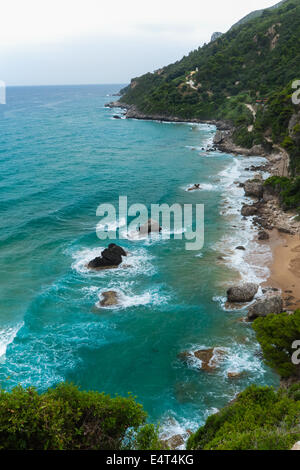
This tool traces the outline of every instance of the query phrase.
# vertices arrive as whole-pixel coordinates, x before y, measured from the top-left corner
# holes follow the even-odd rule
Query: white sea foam
[[[3,361],[5,358],[6,351],[9,344],[11,344],[14,340],[18,332],[22,327],[25,324],[22,322],[12,326],[8,326],[0,329],[0,361]]]
[[[101,307],[100,302],[102,299],[102,293],[108,290],[113,290],[117,292],[118,296],[118,302],[117,306],[109,307],[115,309],[126,308],[145,305],[160,305],[168,301],[168,296],[160,293],[159,289],[153,288],[140,294],[136,294],[132,286],[128,283],[122,283],[118,286],[111,284],[108,288],[102,289],[97,292],[98,302],[96,302],[96,306],[99,308]]]
[[[233,163],[219,174],[223,189],[223,203],[221,209],[221,214],[228,222],[233,230],[223,237],[217,244],[212,248],[221,253],[227,265],[240,273],[242,281],[253,282],[260,284],[268,278],[269,274],[268,266],[271,260],[272,255],[271,250],[268,246],[259,244],[256,240],[257,228],[252,225],[252,216],[244,220],[241,214],[241,208],[243,203],[252,203],[252,199],[245,197],[243,188],[239,187],[238,182],[243,182],[254,175],[244,170],[246,166],[257,165],[264,163],[265,159],[258,157],[249,158],[241,157],[234,159]],[[236,250],[237,246],[243,246],[246,250]]]
[[[189,190],[192,188],[193,188],[194,184],[191,184],[183,188],[185,191],[190,192],[207,191],[214,191],[219,190],[219,187],[210,183],[197,183],[201,185],[200,186],[199,188],[192,191]]]

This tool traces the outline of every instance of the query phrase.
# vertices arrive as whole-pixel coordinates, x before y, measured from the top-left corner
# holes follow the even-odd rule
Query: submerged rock
[[[196,183],[198,184],[194,184],[192,187],[188,188],[188,191],[191,191],[200,190],[201,188],[200,184]]]
[[[230,379],[238,379],[243,377],[244,375],[245,377],[245,371],[237,372],[236,372],[231,371],[227,372],[227,377]]]
[[[179,354],[179,358],[187,362],[195,358],[201,361],[201,365],[200,369],[205,371],[210,372],[216,369],[219,365],[223,357],[226,353],[225,349],[220,348],[216,347],[212,348],[199,350],[193,352],[187,351]]]
[[[227,292],[227,296],[228,302],[236,302],[241,303],[248,302],[252,301],[258,290],[259,285],[252,283],[246,283],[246,284],[238,286],[234,286],[228,289]]]
[[[109,244],[108,248],[102,251],[101,256],[95,258],[88,263],[87,267],[91,269],[102,269],[115,267],[119,266],[122,262],[122,256],[127,256],[125,250],[121,247],[115,244]]]
[[[252,321],[259,317],[264,317],[270,314],[278,314],[282,312],[283,306],[283,300],[281,296],[277,294],[275,295],[269,295],[264,298],[257,300],[254,304],[250,306],[247,317],[248,321]]]
[[[108,292],[103,292],[102,295],[103,298],[100,302],[100,306],[104,307],[108,307],[117,305],[119,303],[118,294],[117,292],[113,291],[106,291]]]
[[[150,219],[147,222],[139,228],[139,233],[143,235],[146,235],[152,232],[161,232],[162,229],[157,221]]]

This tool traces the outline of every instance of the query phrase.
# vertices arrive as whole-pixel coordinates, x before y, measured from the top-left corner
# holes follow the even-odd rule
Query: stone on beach
[[[258,240],[262,241],[265,240],[269,240],[270,236],[269,235],[266,231],[262,230],[258,233]]]
[[[263,298],[258,300],[252,305],[249,308],[247,317],[248,321],[252,321],[259,317],[264,317],[270,314],[278,314],[282,312],[283,306],[283,300],[281,296],[277,294],[275,295],[268,295]]]
[[[104,249],[101,254],[101,256],[95,258],[88,263],[87,267],[91,269],[102,269],[115,267],[119,266],[122,262],[122,257],[127,255],[123,248],[115,244],[109,244],[108,248]]]
[[[252,301],[258,290],[259,285],[252,283],[248,283],[238,286],[234,286],[228,289],[227,292],[227,296],[228,302],[236,302],[241,303],[248,302]]]

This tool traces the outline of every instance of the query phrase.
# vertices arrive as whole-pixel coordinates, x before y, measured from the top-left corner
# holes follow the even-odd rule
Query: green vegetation
[[[282,207],[286,210],[293,209],[297,209],[300,213],[300,176],[293,179],[286,177],[272,176],[265,181],[264,185],[272,189],[279,197]]]
[[[299,376],[300,381],[300,366],[292,364],[292,356],[295,351],[292,347],[293,342],[300,339],[300,310],[297,310],[291,315],[284,313],[276,315],[272,314],[264,318],[259,318],[254,321],[253,326],[257,336],[258,341],[260,342],[266,363],[271,367],[274,368],[281,377]]]
[[[300,384],[295,384],[288,390],[281,389],[277,392],[269,387],[259,387],[254,384],[241,393],[233,403],[224,408],[218,413],[209,417],[205,425],[189,438],[187,445],[188,450],[289,450],[300,438]]]
[[[0,450],[50,450],[103,449],[107,450],[130,449],[159,449],[157,429],[150,425],[141,426],[145,423],[146,415],[141,405],[137,404],[133,397],[123,398],[118,396],[113,398],[102,393],[79,391],[76,386],[69,384],[60,384],[56,388],[50,389],[41,395],[33,388],[25,389],[19,386],[10,392],[0,391]]]
[[[300,61],[300,4],[295,0],[288,0],[275,8],[266,10],[257,15],[250,15],[247,20],[236,26],[216,40],[192,52],[180,60],[153,73],[149,73],[133,80],[129,86],[125,88],[121,99],[124,103],[136,105],[139,111],[149,115],[176,116],[183,119],[195,118],[202,119],[222,119],[230,121],[236,128],[234,136],[236,143],[249,148],[258,143],[271,146],[271,141],[286,148],[291,157],[291,170],[293,174],[300,173],[300,121],[299,106],[292,104],[292,81],[299,79]],[[252,113],[246,105],[251,105],[255,110],[255,119]],[[253,130],[247,127],[253,124]],[[292,121],[294,126],[288,127]]]

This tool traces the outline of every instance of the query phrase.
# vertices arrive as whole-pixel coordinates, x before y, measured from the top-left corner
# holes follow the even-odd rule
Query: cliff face
[[[135,106],[135,112],[147,116],[172,117],[181,120],[227,120],[235,129],[233,139],[237,145],[249,148],[261,143],[267,147],[274,144],[284,147],[291,154],[291,170],[294,175],[300,172],[299,126],[300,129],[299,106],[292,103],[291,96],[293,91],[290,85],[299,77],[300,63],[300,3],[295,0],[287,0],[273,8],[262,11],[258,17],[248,19],[206,45],[192,52],[175,63],[162,68],[154,73],[148,73],[140,77],[134,78],[129,86],[122,90],[121,103]]]

